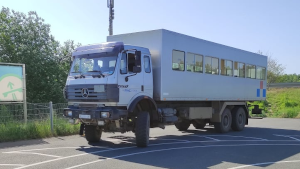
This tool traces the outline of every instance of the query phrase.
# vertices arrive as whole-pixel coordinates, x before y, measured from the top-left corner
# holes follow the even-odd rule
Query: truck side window
[[[212,58],[207,56],[205,58],[205,73],[210,74],[212,73]]]
[[[173,70],[184,71],[185,69],[185,61],[184,57],[185,53],[183,51],[173,50],[172,55],[172,68]]]
[[[244,78],[245,76],[245,64],[244,63],[234,62],[234,76],[236,77],[240,77]]]
[[[202,73],[203,71],[203,56],[201,55],[191,53],[187,53],[186,60],[186,70],[189,71],[194,72],[198,72]]]
[[[133,72],[133,68],[135,65],[135,54],[131,53],[128,53],[128,72]]]
[[[232,61],[221,59],[221,75],[230,76],[232,76]]]
[[[123,74],[127,74],[127,54],[126,53],[122,53],[122,55],[120,65],[120,73]]]
[[[144,56],[144,68],[146,73],[150,73],[151,72],[150,61],[150,57],[148,56]]]
[[[256,69],[256,79],[265,80],[266,68],[264,67],[257,66]]]
[[[255,77],[256,69],[255,65],[246,65],[246,77],[249,78],[255,79],[256,75]]]

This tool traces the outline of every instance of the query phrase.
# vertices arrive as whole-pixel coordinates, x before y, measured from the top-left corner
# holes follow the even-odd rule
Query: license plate
[[[79,118],[84,119],[91,119],[91,115],[87,115],[79,114]]]

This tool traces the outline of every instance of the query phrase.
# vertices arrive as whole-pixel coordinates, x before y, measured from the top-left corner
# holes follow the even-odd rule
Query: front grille
[[[85,101],[111,101],[118,102],[119,98],[119,90],[116,84],[106,84],[108,85],[104,85],[104,92],[95,92],[94,89],[94,85],[70,85],[66,87],[67,95],[68,100]],[[82,90],[83,88],[88,89],[88,93],[87,97],[83,97]]]

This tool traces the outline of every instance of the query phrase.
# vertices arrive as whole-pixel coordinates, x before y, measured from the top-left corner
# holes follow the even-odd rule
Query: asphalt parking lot
[[[165,130],[159,129],[150,129],[150,146],[146,148],[137,148],[135,145],[134,133],[119,134],[121,133],[103,133],[101,142],[94,144],[88,144],[84,137],[77,136],[72,136],[23,141],[4,143],[0,143],[0,168],[8,169],[15,168],[39,168],[48,169],[53,168],[57,169],[62,168],[120,168],[127,169],[137,168],[141,169],[152,168],[208,168],[219,169],[228,168],[232,169],[247,168],[287,168],[298,169],[300,165],[300,119],[249,119],[249,125],[241,132],[231,132],[224,134],[215,133],[212,126],[208,126],[203,130],[197,130],[191,126],[189,130],[185,132],[180,132],[173,126],[168,126]]]

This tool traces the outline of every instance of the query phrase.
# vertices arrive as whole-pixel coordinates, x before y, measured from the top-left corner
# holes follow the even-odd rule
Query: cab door
[[[150,55],[141,55],[144,57],[142,57],[143,59],[142,64],[143,62],[142,70],[144,74],[144,90],[145,94],[151,97],[152,99],[153,97],[153,76],[151,59]]]
[[[131,101],[134,96],[141,92],[143,92],[143,83],[144,79],[143,74],[144,76],[142,69],[141,70],[142,57],[138,58],[134,51],[130,51],[122,53],[120,60],[120,69],[118,72],[118,84],[120,96],[119,99],[119,105],[126,105]]]

